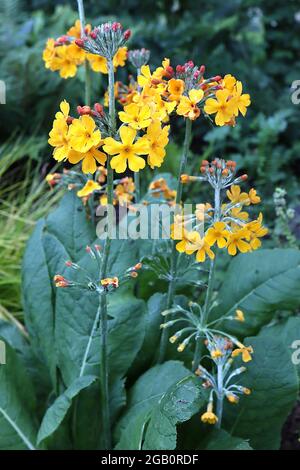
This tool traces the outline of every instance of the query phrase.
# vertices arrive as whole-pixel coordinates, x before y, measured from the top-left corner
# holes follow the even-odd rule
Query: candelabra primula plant
[[[75,76],[78,66],[85,65],[85,101],[80,103],[60,102],[49,136],[56,168],[45,178],[51,189],[58,188],[66,193],[55,211],[38,223],[24,256],[23,281],[25,319],[31,342],[24,357],[8,348],[8,363],[1,369],[0,434],[9,448],[138,449],[174,449],[217,448],[228,442],[228,448],[275,448],[279,446],[280,429],[297,396],[298,379],[286,345],[280,340],[275,344],[266,327],[274,317],[274,311],[283,307],[289,311],[297,308],[298,252],[286,254],[265,250],[259,255],[262,239],[268,232],[263,223],[262,211],[256,211],[261,198],[232,160],[216,157],[211,163],[203,159],[198,175],[189,175],[189,162],[192,128],[203,118],[212,126],[238,126],[238,118],[246,114],[250,99],[239,80],[231,75],[207,75],[205,66],[190,61],[176,66],[166,57],[155,70],[151,65],[149,49],[127,50],[131,33],[118,22],[105,23],[94,28],[85,24],[83,1],[78,1],[80,20],[58,40],[49,40],[43,56],[47,67],[65,78]],[[162,223],[157,218],[142,220],[140,213],[151,215],[153,208],[167,207],[169,224],[162,237],[114,239],[114,228],[127,218],[135,226],[155,228]],[[158,171],[166,158],[168,145],[176,118],[186,128],[181,159],[175,177]],[[106,95],[91,100],[91,69],[104,74],[108,81]],[[199,189],[198,194],[205,194],[204,202],[184,201],[190,184]],[[125,66],[125,58],[131,70],[127,84],[115,80],[118,66]],[[38,397],[37,421],[30,420],[35,412],[31,378]],[[20,361],[27,361],[31,353],[29,376],[24,375]],[[31,366],[38,363],[44,374],[38,382]],[[107,228],[105,238],[97,230],[104,220]],[[12,374],[16,374],[17,388],[11,391]],[[68,166],[62,171],[56,169],[62,161]],[[294,332],[297,328],[287,323],[283,326]],[[6,343],[11,344],[14,335],[8,335]],[[11,406],[21,409],[19,415]]]

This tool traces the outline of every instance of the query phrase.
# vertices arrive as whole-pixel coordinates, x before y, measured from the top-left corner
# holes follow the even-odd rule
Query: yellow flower
[[[245,192],[241,192],[241,188],[237,185],[232,185],[230,189],[226,193],[229,200],[234,204],[240,203],[243,204],[247,204],[249,200],[249,195]]]
[[[149,152],[147,160],[148,164],[151,168],[160,167],[164,159],[166,153],[165,148],[169,141],[168,135],[169,131],[169,126],[161,127],[160,121],[155,121],[148,127],[146,136],[149,142]]]
[[[75,76],[77,72],[77,65],[76,61],[70,52],[75,51],[70,47],[74,45],[63,45],[56,48],[55,52],[55,56],[52,61],[52,70],[59,70],[60,76],[65,79],[70,78]],[[73,46],[79,49],[76,45]]]
[[[119,117],[122,122],[127,124],[131,127],[135,129],[142,129],[148,127],[151,123],[151,111],[148,105],[139,106],[134,103],[132,103],[124,107],[124,111],[119,112]]]
[[[62,119],[66,120],[68,118],[70,110],[70,106],[68,102],[65,100],[63,100],[60,104],[60,110],[62,111],[57,112],[55,116],[56,119]]]
[[[249,215],[246,211],[242,211],[241,207],[235,207],[231,209],[230,214],[231,217],[237,219],[245,221],[248,220]]]
[[[151,85],[152,77],[152,76],[149,65],[143,65],[141,68],[141,73],[138,77],[138,82],[139,86],[144,87],[147,85]]]
[[[186,247],[185,249],[185,253],[189,255],[195,253],[193,252],[197,252],[196,255],[196,261],[199,262],[204,262],[207,255],[210,259],[214,259],[215,255],[213,251],[211,250],[210,246],[207,242],[205,237],[201,238],[200,234],[195,231],[193,231],[188,234]]]
[[[226,246],[227,242],[227,237],[229,233],[224,222],[215,222],[213,226],[214,227],[209,228],[207,231],[205,238],[207,242],[210,246],[214,245],[217,241],[217,244],[219,248],[223,248]]]
[[[119,287],[119,282],[118,277],[115,277],[111,278],[106,278],[101,280],[100,283],[104,288],[111,286],[115,288]]]
[[[69,163],[76,164],[82,161],[82,169],[83,173],[87,174],[89,173],[94,174],[97,169],[97,163],[103,166],[107,159],[106,155],[102,152],[96,147],[93,147],[87,151],[88,152],[83,153],[73,150],[70,151],[68,157]],[[99,142],[102,143],[103,141]]]
[[[96,128],[96,124],[92,117],[87,115],[83,115],[78,119],[74,119],[71,124],[69,128],[70,146],[71,144],[72,148],[78,152],[85,153],[89,151],[93,147],[98,147],[101,142],[101,135],[100,130]]]
[[[135,189],[135,185],[132,178],[130,177],[126,177],[121,180],[120,184],[117,185],[115,189],[115,193],[118,201],[120,205],[127,205],[133,198],[134,193]]]
[[[237,255],[237,250],[238,250],[243,253],[245,253],[251,250],[251,248],[249,244],[242,239],[248,239],[249,237],[249,231],[244,228],[242,228],[235,232],[229,232],[228,236],[227,245],[228,253],[233,256]]]
[[[183,80],[180,79],[176,79],[172,78],[168,83],[168,88],[167,88],[170,95],[169,94],[169,99],[172,101],[179,101],[181,97],[182,93],[183,95],[185,85]]]
[[[249,203],[247,205],[253,204],[257,204],[261,202],[261,198],[257,195],[257,191],[253,188],[251,189],[250,190],[248,195],[249,199]]]
[[[113,64],[115,68],[120,67],[118,66],[122,67],[126,65],[125,64],[127,57],[127,47],[122,47],[120,48],[119,48],[115,55],[113,59]]]
[[[53,65],[53,60],[55,56],[56,51],[55,50],[55,41],[53,38],[49,38],[47,41],[46,46],[43,52],[43,59],[45,63],[45,67],[48,68],[52,69]]]
[[[201,420],[202,422],[210,424],[215,424],[218,422],[218,418],[213,412],[213,405],[210,401],[207,407],[207,411],[203,414],[202,413]]]
[[[251,346],[245,347],[242,343],[238,343],[239,347],[232,352],[232,357],[236,357],[240,355],[242,355],[242,359],[244,363],[251,361],[252,359],[251,353],[252,355],[253,353],[253,349]]]
[[[246,227],[249,233],[249,239],[250,239],[249,243],[252,250],[255,250],[261,247],[261,241],[258,239],[263,237],[268,233],[268,229],[262,226],[262,221],[263,217],[261,212],[258,218],[258,219],[248,223]]]
[[[235,91],[236,79],[235,77],[230,74],[228,74],[224,76],[223,83],[224,88],[228,90],[230,93],[231,94]]]
[[[238,116],[239,111],[244,117],[247,111],[247,107],[251,104],[250,95],[248,94],[242,94],[242,84],[240,81],[236,81],[236,92],[232,100],[234,105],[234,112],[235,116]]]
[[[197,105],[201,100],[203,98],[204,94],[203,90],[198,90],[194,89],[189,92],[188,98],[187,96],[182,96],[180,100],[179,104],[177,108],[177,114],[182,116],[187,117],[191,120],[195,120],[200,114],[200,110]]]
[[[238,396],[235,395],[231,393],[226,393],[226,397],[230,403],[236,404],[240,401],[239,400]]]
[[[55,147],[53,153],[54,160],[61,161],[67,158],[70,152],[70,147],[68,135],[68,125],[64,119],[56,119],[53,123],[53,127],[49,134],[49,138],[48,143],[53,147]]]
[[[245,320],[243,311],[239,309],[237,309],[236,312],[235,320],[242,322],[246,321]]]
[[[81,198],[81,197],[85,197],[88,196],[94,192],[94,191],[102,189],[101,188],[101,186],[96,182],[92,180],[88,180],[82,189],[77,192],[77,196]]]
[[[74,25],[68,30],[66,34],[75,38],[80,38],[81,36],[81,23],[79,19],[77,19]],[[85,27],[85,32],[87,33],[91,32],[91,26],[90,24],[86,24]]]
[[[207,99],[204,107],[204,111],[208,114],[216,114],[215,121],[216,125],[223,126],[230,121],[234,113],[234,104],[232,99],[229,99],[230,92],[226,89],[224,90],[220,90],[216,91],[216,99],[212,98]]]
[[[108,73],[107,60],[102,56],[96,54],[88,53],[87,56],[87,58],[91,67],[93,71],[103,73],[103,74],[107,74]]]
[[[149,146],[147,139],[143,137],[134,142],[138,131],[126,126],[122,126],[120,129],[120,134],[121,142],[117,141],[111,137],[105,139],[105,144],[103,148],[109,155],[115,155],[110,162],[111,166],[117,173],[121,173],[125,171],[127,167],[127,163],[130,170],[136,172],[145,167],[145,160],[137,155],[147,155]]]

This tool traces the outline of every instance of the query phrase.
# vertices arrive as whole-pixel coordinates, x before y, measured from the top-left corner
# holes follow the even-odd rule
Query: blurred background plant
[[[150,65],[157,66],[166,55],[174,65],[191,59],[198,64],[206,64],[208,74],[219,73],[223,75],[229,71],[245,83],[245,91],[250,93],[252,102],[247,118],[239,122],[235,129],[208,127],[208,122],[197,124],[192,146],[194,157],[189,173],[199,168],[200,159],[218,156],[235,160],[241,170],[245,169],[263,197],[266,223],[271,230],[277,225],[277,234],[267,242],[272,246],[282,243],[273,194],[277,186],[286,191],[285,199],[288,208],[294,211],[293,216],[284,222],[297,243],[299,228],[299,186],[297,182],[300,154],[299,106],[291,103],[291,85],[294,80],[300,79],[300,6],[298,0],[231,0],[225,3],[221,0],[200,3],[193,0],[143,0],[142,9],[140,0],[108,0],[103,3],[85,0],[87,20],[95,25],[109,19],[117,19],[134,31],[130,48],[145,47],[151,51]],[[58,37],[72,25],[77,17],[77,4],[75,0],[2,0],[0,7],[0,79],[5,81],[7,90],[7,104],[0,106],[1,131],[0,166],[1,227],[0,244],[1,267],[0,304],[4,309],[17,314],[21,312],[19,289],[20,280],[19,271],[23,247],[36,219],[46,212],[59,196],[51,193],[43,182],[44,177],[54,164],[47,141],[54,114],[63,98],[72,103],[84,104],[83,68],[74,79],[64,80],[44,67],[42,52],[48,37]],[[183,132],[179,126],[173,136],[162,171],[176,172]],[[101,101],[105,90],[100,74],[93,74],[93,101]],[[118,78],[127,82],[128,69],[118,71]]]

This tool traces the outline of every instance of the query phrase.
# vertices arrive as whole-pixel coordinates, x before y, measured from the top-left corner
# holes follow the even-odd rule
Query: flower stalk
[[[91,102],[91,77],[89,64],[87,60],[85,60],[85,105],[90,106]],[[78,11],[81,27],[81,37],[82,39],[85,35],[85,14],[83,0],[77,0],[78,7]]]
[[[186,170],[187,162],[191,139],[192,122],[190,119],[186,119],[185,133],[185,137],[183,147],[183,151],[178,174],[177,181],[176,194],[176,198],[175,202],[177,207],[181,203],[182,193],[182,189],[183,185],[181,179],[181,174],[184,174]],[[175,239],[172,243],[171,260],[170,276],[170,280],[168,288],[167,298],[166,309],[170,309],[172,306],[176,289],[176,278],[177,270],[178,254],[176,250],[176,243]],[[164,329],[163,329],[161,337],[159,355],[158,359],[158,363],[163,363],[165,355],[168,341],[168,332]]]

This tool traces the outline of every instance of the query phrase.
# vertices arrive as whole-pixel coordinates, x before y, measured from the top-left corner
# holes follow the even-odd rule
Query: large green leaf
[[[176,448],[177,436],[176,425],[187,421],[202,408],[206,400],[206,395],[203,389],[200,388],[199,381],[195,376],[187,376],[171,387],[161,398],[150,414],[149,421],[146,431],[143,449],[148,450],[171,450]]]
[[[261,338],[277,338],[281,340],[286,347],[290,354],[290,359],[297,368],[299,379],[300,377],[300,316],[294,316],[282,321],[272,326],[268,326],[262,329],[258,336]]]
[[[116,428],[116,438],[119,442],[117,446],[118,449],[126,449],[128,444],[128,434],[133,428],[135,437],[135,441],[140,441],[142,430],[147,420],[148,415],[171,386],[190,374],[190,371],[183,366],[181,362],[177,361],[168,361],[161,365],[158,365],[150,369],[140,377],[130,390],[128,397],[128,402],[125,411]]]
[[[38,444],[49,437],[58,429],[60,425],[63,421],[72,404],[73,399],[84,389],[88,387],[98,379],[94,376],[85,376],[75,380],[73,384],[65,390],[63,394],[59,396],[47,411],[44,417],[39,430],[37,440]]]
[[[20,361],[13,349],[6,343],[6,364],[0,366],[0,449],[3,450],[35,450],[36,434],[35,411],[35,400],[32,386]]]
[[[276,249],[272,250],[261,250],[236,257],[232,262],[225,276],[225,280],[219,294],[219,306],[214,314],[220,316],[230,314],[234,315],[236,309],[244,310],[246,322],[242,323],[237,321],[226,322],[227,329],[234,334],[244,336],[254,334],[264,325],[270,321],[275,311],[279,309],[293,310],[299,306],[300,300],[300,251],[291,249]]]
[[[298,392],[298,379],[295,367],[292,363],[290,355],[283,343],[276,338],[251,337],[245,340],[245,344],[251,344],[254,350],[253,360],[247,364],[247,371],[241,375],[240,382],[252,390],[251,395],[243,397],[238,405],[226,405],[225,416],[226,425],[231,434],[250,440],[250,446],[256,449],[278,449],[280,444],[281,429],[297,398]]]
[[[213,428],[204,438],[201,443],[200,449],[207,450],[252,450],[252,449],[246,440],[236,437],[232,436],[222,429],[218,430]]]

